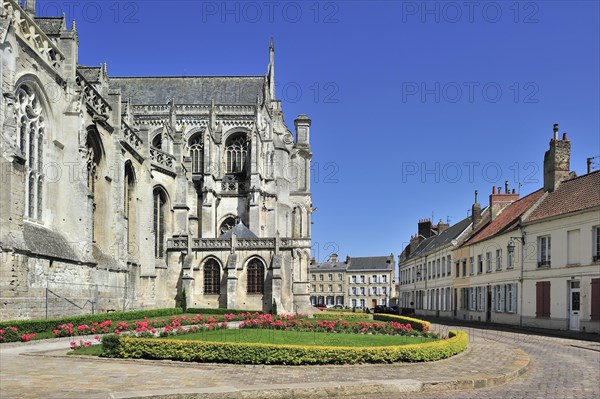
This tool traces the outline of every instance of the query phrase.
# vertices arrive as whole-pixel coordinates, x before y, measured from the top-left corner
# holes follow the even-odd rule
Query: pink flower
[[[99,340],[99,336],[97,334],[94,338],[95,340]]]

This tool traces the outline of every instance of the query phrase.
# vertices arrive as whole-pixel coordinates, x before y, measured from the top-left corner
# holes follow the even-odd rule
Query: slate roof
[[[70,243],[60,234],[44,227],[29,223],[24,223],[24,228],[23,233],[25,242],[28,250],[36,254],[53,258],[80,261],[75,250],[78,243]]]
[[[596,171],[591,173],[577,177],[561,182],[555,191],[548,193],[538,206],[537,206],[525,220],[525,222],[530,222],[571,213],[600,206],[600,171]]]
[[[348,262],[347,271],[372,270],[392,270],[394,265],[394,261],[393,257],[387,256],[381,256],[377,257],[351,257]]]
[[[346,262],[323,262],[325,263],[320,263],[312,265],[309,266],[309,272],[328,271],[343,271],[347,269],[347,265]]]
[[[449,244],[454,240],[458,238],[462,232],[466,230],[471,224],[471,217],[468,217],[451,226],[438,235],[433,236],[423,240],[417,247],[404,261],[430,253]]]
[[[77,72],[78,72],[90,83],[98,83],[100,78],[101,69],[98,65],[98,67],[78,66],[77,68]]]
[[[45,34],[49,36],[60,35],[62,27],[64,22],[62,17],[36,17],[35,20],[36,23]]]
[[[514,202],[507,206],[490,222],[481,226],[478,231],[466,240],[465,244],[473,244],[479,242],[496,235],[515,229],[518,225],[520,217],[533,206],[534,206],[544,193],[544,189],[540,189]]]
[[[173,97],[176,104],[203,105],[209,105],[213,99],[215,104],[236,105],[255,105],[258,97],[262,102],[264,80],[263,76],[189,76],[185,77],[110,77],[110,87],[120,88],[124,100],[131,98],[133,104],[140,105],[165,105]]]
[[[234,227],[223,234],[218,239],[230,239],[235,232],[237,238],[242,239],[257,239],[258,237],[251,231],[240,221]]]

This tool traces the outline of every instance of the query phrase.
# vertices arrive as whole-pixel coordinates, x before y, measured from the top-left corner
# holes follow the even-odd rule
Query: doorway
[[[570,330],[579,331],[580,327],[579,325],[580,307],[580,281],[570,281],[569,284],[570,291],[569,298],[569,326]]]

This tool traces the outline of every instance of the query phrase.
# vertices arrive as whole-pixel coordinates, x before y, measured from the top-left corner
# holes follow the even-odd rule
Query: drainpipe
[[[522,238],[521,243],[521,257],[520,274],[520,278],[519,280],[521,284],[519,303],[519,309],[520,307],[519,316],[519,326],[522,327],[523,325],[523,295],[524,289],[523,285],[524,275],[524,271],[525,263],[524,265],[525,255],[525,235],[522,229],[521,225],[522,221],[522,216],[519,219],[519,231]]]

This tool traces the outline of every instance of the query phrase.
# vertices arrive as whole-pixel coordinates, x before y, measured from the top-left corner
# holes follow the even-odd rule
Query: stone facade
[[[393,255],[374,257],[349,257],[341,263],[336,254],[332,254],[328,262],[312,264],[309,268],[311,291],[310,301],[313,306],[324,306],[331,307],[335,305],[360,309],[373,308],[378,305],[388,306],[395,297],[395,260]]]
[[[295,120],[295,133],[285,125],[281,102],[275,98],[274,47],[271,41],[267,73],[263,76],[217,77],[109,77],[107,66],[89,67],[78,65],[78,35],[75,23],[68,29],[64,18],[35,17],[35,1],[28,0],[23,8],[16,0],[3,0],[0,12],[0,124],[2,131],[0,142],[2,189],[0,193],[0,320],[47,317],[102,311],[175,306],[185,289],[188,306],[270,310],[274,303],[280,313],[309,310],[308,269],[311,243],[310,142],[311,120],[303,114]]]

